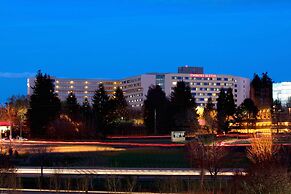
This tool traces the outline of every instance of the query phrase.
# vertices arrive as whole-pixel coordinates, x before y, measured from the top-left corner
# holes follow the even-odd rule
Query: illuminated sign
[[[218,77],[214,74],[191,74],[191,77],[207,78],[215,78]]]

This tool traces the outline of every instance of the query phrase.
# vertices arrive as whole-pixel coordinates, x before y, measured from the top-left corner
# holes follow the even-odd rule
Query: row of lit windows
[[[197,86],[226,86],[230,87],[234,85],[231,83],[217,83],[201,82],[187,82],[191,85],[190,86],[192,85]],[[172,82],[172,85],[177,85],[177,82]],[[236,83],[235,86],[236,87],[237,87]]]
[[[191,90],[196,91],[194,90],[199,91],[220,91],[220,88],[191,88]]]
[[[217,94],[215,93],[192,93],[193,96],[217,96]]]
[[[143,94],[141,93],[137,94],[133,94],[128,96],[125,96],[125,98],[131,98],[143,96]]]
[[[111,85],[117,85],[121,84],[121,82],[111,81],[102,81],[96,82],[80,81],[75,81],[77,80],[73,81],[74,80],[68,81],[61,81],[57,80],[55,81],[58,85],[59,83],[66,84],[101,84],[108,85],[106,84]]]
[[[138,102],[142,102],[142,99],[136,99],[134,100],[130,100],[127,102],[131,103]]]
[[[136,83],[138,84],[132,84],[124,86],[123,87],[124,89],[128,88],[141,86],[141,83]]]
[[[194,98],[197,100],[201,102],[198,103],[201,103],[202,100],[202,102],[205,101],[203,102],[208,102],[208,98]],[[233,99],[235,100],[236,103],[237,101],[237,99]],[[214,102],[215,104],[215,101]]]
[[[134,79],[126,80],[122,81],[123,84],[130,83],[137,82],[141,80],[141,78],[138,78]]]
[[[143,89],[140,88],[136,88],[138,89],[129,89],[124,92],[128,93],[132,93],[139,92]]]
[[[56,87],[56,89],[60,89],[60,88],[65,90],[68,89],[77,89],[81,90],[84,88],[82,87],[70,86],[66,87],[62,86],[61,88],[58,84]],[[105,89],[106,91],[115,90],[118,88],[116,87],[105,87]],[[88,86],[85,86],[84,89],[89,89]],[[96,87],[95,90],[97,89]]]
[[[138,104],[134,105],[131,105],[131,107],[142,107],[144,105],[142,104]]]
[[[172,79],[179,80],[206,80],[210,81],[210,80],[225,81],[237,81],[232,78],[219,78],[221,77],[216,78],[212,78],[208,77],[209,78],[205,77],[206,78],[200,77],[186,77],[176,76],[172,76]]]

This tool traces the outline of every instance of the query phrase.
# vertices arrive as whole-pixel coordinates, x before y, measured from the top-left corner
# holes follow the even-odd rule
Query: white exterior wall
[[[156,85],[156,75],[147,74],[143,74],[141,78],[142,78],[142,82],[143,94],[143,100],[147,99],[146,98],[147,93],[150,86],[155,85]]]
[[[280,83],[273,83],[273,96],[274,100],[275,100],[279,99],[284,106],[287,102],[289,97],[291,97],[291,82],[282,82]]]
[[[244,99],[249,97],[250,85],[249,87],[250,81],[248,78],[244,78],[228,75],[204,74],[166,74],[165,79],[165,92],[167,96],[171,96],[172,88],[175,87],[178,81],[183,81],[189,84],[191,91],[192,95],[195,96],[196,102],[199,106],[204,106],[207,102],[208,98],[212,98],[214,104],[215,104],[219,94],[221,87],[226,89],[230,87],[233,91],[235,102],[238,106],[242,103]]]
[[[142,105],[143,99],[142,94],[143,96],[143,92],[141,84],[141,76],[136,76],[132,77],[129,77],[121,80],[121,87],[124,93],[125,98],[128,104],[132,107],[141,107]]]
[[[237,82],[236,81],[237,87],[237,103],[235,104],[240,105],[246,98],[250,98],[250,79],[246,78],[238,77],[234,77]]]
[[[136,76],[127,78],[122,80],[121,83],[122,90],[124,91],[124,95],[128,103],[131,107],[136,107],[136,108],[144,106],[143,105],[143,101],[145,100],[148,89],[151,85],[155,85],[156,83],[156,75],[144,74],[142,75]]]

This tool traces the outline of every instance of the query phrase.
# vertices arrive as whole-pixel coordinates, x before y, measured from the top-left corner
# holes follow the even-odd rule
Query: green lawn
[[[120,151],[107,151],[91,152],[69,153],[49,153],[44,156],[44,162],[46,166],[65,166],[69,167],[76,166],[109,167],[133,167],[156,168],[182,168],[189,167],[186,154],[184,148],[136,148]],[[24,155],[15,160],[17,166],[36,166],[40,165],[42,157],[39,155]]]

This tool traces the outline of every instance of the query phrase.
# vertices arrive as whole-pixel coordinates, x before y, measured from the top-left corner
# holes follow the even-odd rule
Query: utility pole
[[[154,110],[154,133],[156,136],[157,132],[157,127],[156,124],[157,126],[156,121],[156,107]]]

